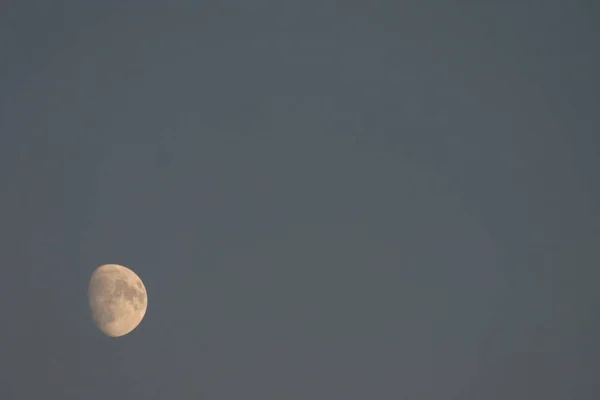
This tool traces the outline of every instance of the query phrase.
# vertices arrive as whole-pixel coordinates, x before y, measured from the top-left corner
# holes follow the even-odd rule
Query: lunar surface
[[[123,266],[114,264],[108,264],[99,267],[94,271],[89,283],[89,304],[94,323],[106,336],[115,337],[124,336],[136,328],[144,317],[147,307],[147,293],[144,285],[138,275],[131,270]]]

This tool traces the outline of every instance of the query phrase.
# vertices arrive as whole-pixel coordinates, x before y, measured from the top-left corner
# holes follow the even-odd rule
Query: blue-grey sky
[[[4,399],[342,399],[581,400],[600,397],[599,200],[599,72],[600,8],[591,1],[260,1],[5,1],[0,8],[0,272],[0,396]],[[138,272],[149,290],[149,305],[145,320],[133,333],[117,340],[105,337],[92,325],[87,306],[87,283],[93,269],[104,263],[120,263]]]

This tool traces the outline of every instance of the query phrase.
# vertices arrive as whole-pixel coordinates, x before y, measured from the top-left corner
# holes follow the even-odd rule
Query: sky
[[[331,1],[29,1],[4,1],[0,7],[0,265],[0,396],[6,400],[68,399],[331,399],[582,400],[600,397],[600,317],[598,241],[600,237],[599,133],[600,9],[593,1]],[[139,274],[148,289],[148,310],[142,323],[129,336],[106,338],[92,323],[87,301],[87,285],[93,269],[105,263],[123,264]]]

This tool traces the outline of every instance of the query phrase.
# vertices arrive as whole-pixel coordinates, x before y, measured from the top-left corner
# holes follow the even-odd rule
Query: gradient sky
[[[600,398],[599,200],[600,113],[599,7],[593,1],[290,1],[4,1],[0,7],[0,272],[0,396],[3,400],[210,399],[345,399],[576,400]],[[105,337],[91,323],[85,294],[92,269],[104,263],[121,263],[138,272],[149,290],[149,305],[145,320],[132,334],[116,340]]]

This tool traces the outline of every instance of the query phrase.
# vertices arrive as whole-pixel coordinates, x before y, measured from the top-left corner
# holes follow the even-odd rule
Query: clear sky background
[[[600,397],[599,200],[600,13],[595,1],[249,1],[4,1],[0,7],[0,314],[0,397],[7,400],[67,399],[343,399],[580,400]],[[144,279],[150,297],[146,318],[132,334],[116,340],[105,337],[92,325],[87,306],[87,284],[94,267],[115,262],[132,268]]]

